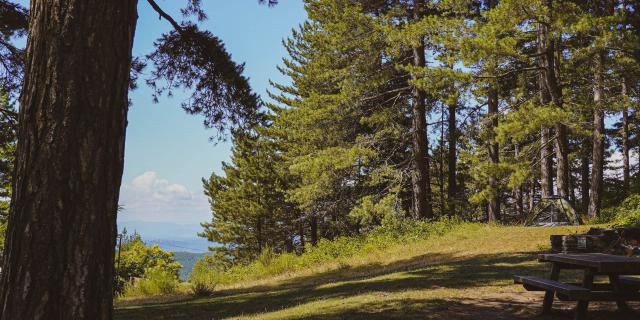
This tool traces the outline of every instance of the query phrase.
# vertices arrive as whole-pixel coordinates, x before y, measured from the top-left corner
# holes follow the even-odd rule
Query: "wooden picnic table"
[[[545,291],[543,306],[543,315],[551,312],[554,296],[557,296],[560,300],[577,301],[577,305],[574,318],[578,320],[586,319],[589,301],[616,301],[619,311],[632,312],[626,302],[640,300],[640,279],[628,276],[635,275],[640,275],[640,258],[627,257],[596,253],[579,253],[575,254],[539,254],[539,261],[551,263],[551,273],[549,278],[543,278],[527,276],[514,276],[515,283],[522,283],[527,290],[534,291]],[[581,283],[577,284],[564,283],[559,281],[560,273],[564,269],[576,269],[583,270],[583,278]],[[594,276],[608,276],[609,283],[594,283]]]

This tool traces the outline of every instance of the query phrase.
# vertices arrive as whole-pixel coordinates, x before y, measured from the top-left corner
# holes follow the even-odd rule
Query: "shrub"
[[[173,272],[168,271],[161,268],[153,268],[145,270],[144,277],[126,285],[124,291],[123,297],[134,297],[149,296],[173,294],[176,293],[180,283],[176,276]]]
[[[183,266],[175,260],[172,252],[163,250],[156,244],[149,246],[145,244],[137,233],[127,236],[125,230],[120,250],[116,254],[117,259],[115,281],[115,294],[122,294],[126,286],[135,279],[145,278],[147,270],[161,270],[174,276],[176,280],[178,279],[179,271]]]
[[[210,295],[214,290],[220,276],[221,269],[213,256],[204,256],[195,263],[194,267],[189,275],[189,281],[192,286],[192,293],[197,296],[201,296]]]
[[[621,215],[618,215],[614,221],[614,225],[616,226],[631,227],[640,227],[640,209],[638,209],[634,210],[628,211]]]
[[[640,227],[640,194],[635,194],[626,198],[619,206],[602,210],[601,213],[596,222],[603,223],[610,223],[616,227]]]

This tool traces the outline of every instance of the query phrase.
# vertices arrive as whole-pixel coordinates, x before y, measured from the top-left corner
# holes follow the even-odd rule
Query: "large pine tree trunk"
[[[556,137],[555,141],[556,165],[556,179],[558,194],[565,199],[570,199],[570,174],[569,157],[568,136],[566,124],[561,123],[557,123],[554,125]],[[547,86],[553,103],[556,107],[561,109],[564,107],[563,100],[563,96],[559,72],[559,61],[556,54],[556,39],[549,39],[549,43],[546,56],[548,68],[548,72],[545,72]],[[553,10],[550,4],[549,6],[550,10]]]
[[[457,172],[457,127],[456,118],[457,104],[453,103],[448,106],[448,179],[448,195],[449,215],[453,217],[456,213],[456,208],[455,206],[457,194],[457,184],[456,180]]]
[[[604,94],[603,54],[601,52],[596,55],[594,63],[594,82],[593,86],[594,100],[594,127],[593,138],[591,182],[589,206],[588,213],[591,218],[596,218],[599,214],[600,210],[603,184],[604,152],[604,139],[605,137],[603,101],[602,101]]]
[[[491,163],[495,165],[499,164],[499,144],[495,141],[494,132],[498,125],[498,94],[496,89],[491,84],[488,89],[488,116],[490,120],[490,126],[489,128],[491,137],[488,147],[488,151]],[[489,200],[488,213],[488,220],[491,222],[498,222],[500,219],[500,191],[496,177],[490,177],[488,183],[493,193],[491,199]]]
[[[541,194],[544,199],[553,195],[553,188],[552,165],[553,160],[550,148],[550,129],[544,126],[541,130],[541,147],[540,152]],[[544,44],[546,33],[543,25],[539,23],[537,37],[538,54],[540,55],[538,63],[540,68],[543,69],[547,67],[544,59],[543,58],[545,50],[545,44]],[[539,96],[539,101],[541,105],[547,105],[551,100],[546,83],[544,72],[541,70],[538,76]]]
[[[432,209],[430,186],[427,132],[425,97],[424,91],[414,86],[412,93],[412,136],[413,158],[412,186],[413,188],[413,210],[416,217],[426,219],[433,217]],[[425,49],[422,38],[420,44],[413,48],[414,67],[425,67]],[[414,5],[413,16],[416,21],[420,19],[421,15],[422,5],[421,1],[416,1]],[[417,74],[412,74],[413,79],[417,78]]]
[[[557,63],[555,60],[555,41],[549,38],[548,30],[546,25],[539,23],[537,30],[537,40],[538,52],[540,55],[539,60],[544,88],[554,106],[558,108],[563,108],[563,102],[562,89],[558,77],[557,70]],[[556,136],[554,141],[556,161],[556,184],[559,196],[569,200],[569,172],[567,127],[561,123],[556,123],[554,126]],[[552,9],[549,0],[549,19],[552,20],[551,15]]]
[[[541,132],[541,140],[540,159],[541,179],[540,183],[541,187],[541,194],[543,198],[545,198],[553,196],[552,164],[553,161],[549,143],[550,143],[550,129],[542,127]]]
[[[556,41],[550,37],[547,24],[542,23],[537,23],[537,48],[539,56],[539,64],[541,71],[544,88],[554,106],[558,108],[563,108],[563,95],[558,72],[558,65],[559,61],[556,61]],[[570,183],[569,178],[568,143],[568,137],[566,125],[557,122],[554,126],[555,132],[556,178],[556,184],[559,196],[569,200],[570,195],[569,188]],[[553,1],[548,0],[546,4],[548,11],[548,21],[553,21],[553,16],[554,8],[552,7]]]
[[[32,0],[31,5],[25,79],[20,100],[16,177],[9,219],[0,298],[2,302],[1,319],[112,319],[112,293],[117,206],[123,166],[129,78],[133,37],[137,17],[135,0],[106,1],[86,0]]]
[[[629,115],[628,108],[625,103],[623,107],[622,131],[623,163],[623,187],[625,196],[629,194],[630,174],[630,158],[629,160],[630,153],[629,130]],[[626,79],[623,79],[622,84],[622,94],[623,98],[627,98],[627,92]]]
[[[559,196],[566,200],[570,200],[570,180],[569,175],[570,171],[568,157],[569,153],[568,148],[567,129],[565,125],[560,123],[554,125],[556,136],[555,142],[556,166],[556,182]]]

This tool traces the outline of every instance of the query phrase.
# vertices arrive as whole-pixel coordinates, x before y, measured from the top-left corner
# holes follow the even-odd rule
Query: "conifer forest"
[[[260,120],[233,134],[233,159],[224,165],[224,175],[213,175],[203,183],[212,205],[213,222],[205,224],[204,236],[223,245],[215,252],[232,259],[251,259],[267,246],[281,252],[302,251],[307,243],[315,244],[320,239],[360,234],[394,217],[434,220],[443,217],[458,217],[465,220],[509,224],[521,223],[541,199],[559,197],[569,202],[587,220],[599,219],[602,209],[615,206],[638,189],[638,120],[640,37],[638,3],[626,1],[369,1],[319,0],[305,3],[309,18],[283,42],[289,54],[278,68],[290,81],[272,84],[270,95],[273,101],[261,108]]]

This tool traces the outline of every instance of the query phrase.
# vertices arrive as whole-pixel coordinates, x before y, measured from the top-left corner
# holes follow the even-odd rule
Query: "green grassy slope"
[[[137,301],[119,302],[115,319],[373,319],[504,319],[527,318],[538,313],[542,298],[539,293],[527,293],[519,286],[512,283],[511,277],[515,274],[546,274],[546,267],[536,261],[536,254],[549,248],[549,234],[566,234],[584,231],[587,227],[530,228],[480,225],[468,225],[444,235],[406,245],[398,245],[344,261],[328,263],[302,271],[238,284],[219,289],[213,296],[204,298],[174,297],[169,300],[158,299],[155,304],[136,305]],[[566,313],[572,305],[560,304]],[[603,320],[610,314],[605,313]]]

